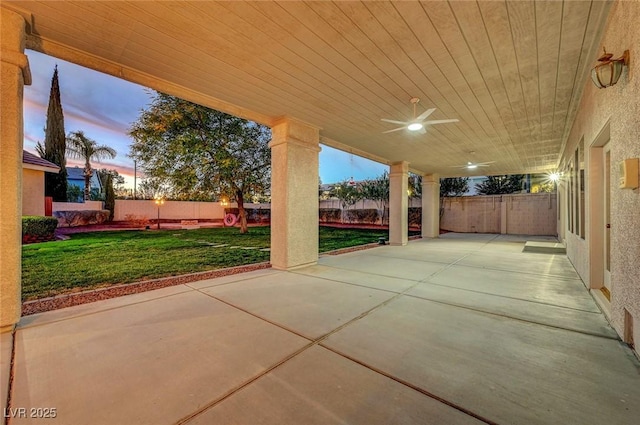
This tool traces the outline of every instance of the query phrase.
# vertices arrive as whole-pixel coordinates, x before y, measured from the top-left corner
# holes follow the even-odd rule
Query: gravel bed
[[[25,316],[102,300],[148,291],[156,289],[203,280],[270,268],[271,264],[267,262],[189,274],[162,278],[138,282],[79,292],[63,294],[52,297],[36,300],[24,302],[22,306],[22,315]]]

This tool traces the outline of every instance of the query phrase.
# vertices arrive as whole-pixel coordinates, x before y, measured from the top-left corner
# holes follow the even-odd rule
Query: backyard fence
[[[441,215],[440,228],[448,231],[470,233],[492,233],[534,235],[557,235],[557,199],[555,194],[540,193],[542,194],[522,194],[444,198],[441,207]],[[235,202],[224,206],[217,202],[166,201],[162,206],[158,207],[153,200],[116,200],[114,217],[114,221],[126,221],[137,218],[156,219],[159,211],[161,220],[223,220],[225,212],[237,210]],[[359,201],[355,204],[342,210],[339,200],[322,200],[319,205],[319,222],[324,223],[340,222],[356,224],[379,224],[381,212],[377,203],[369,200]],[[53,211],[102,210],[102,201],[89,201],[85,203],[53,203]],[[263,223],[270,220],[270,204],[258,204],[246,203],[248,219]],[[409,226],[418,228],[421,224],[421,214],[420,199],[411,199],[408,214]],[[388,208],[384,208],[384,224],[388,224]]]
[[[445,198],[441,206],[442,211],[440,228],[449,231],[471,233],[493,233],[527,235],[557,235],[557,201],[556,194],[541,193],[539,194],[520,194]]]

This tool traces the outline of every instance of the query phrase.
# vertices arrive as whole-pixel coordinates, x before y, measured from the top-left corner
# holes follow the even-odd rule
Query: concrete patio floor
[[[13,417],[9,423],[86,424],[460,424],[637,424],[640,417],[640,363],[609,326],[565,256],[522,252],[525,239],[507,236],[446,234],[437,240],[417,240],[404,247],[384,247],[321,258],[318,265],[290,272],[267,270],[192,283],[23,318],[15,334],[10,413],[24,406],[27,418]],[[29,418],[32,408],[56,408],[56,419]],[[12,341],[4,334],[2,341],[2,387],[6,387],[7,347]]]

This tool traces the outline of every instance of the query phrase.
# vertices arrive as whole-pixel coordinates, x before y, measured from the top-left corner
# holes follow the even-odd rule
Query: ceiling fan
[[[427,133],[425,127],[429,125],[438,124],[458,122],[458,119],[430,120],[426,120],[437,108],[432,108],[428,109],[418,116],[416,116],[416,108],[420,98],[413,98],[409,101],[413,104],[413,119],[408,121],[400,121],[382,118],[381,121],[387,122],[389,123],[403,125],[400,127],[382,132],[385,133],[389,133],[406,129],[410,131],[417,132],[421,134]]]
[[[466,162],[468,163],[464,165],[461,165],[449,166],[453,168],[458,168],[470,170],[476,169],[480,167],[488,167],[490,163],[491,164],[495,162],[496,161],[491,161],[487,162],[479,163]]]

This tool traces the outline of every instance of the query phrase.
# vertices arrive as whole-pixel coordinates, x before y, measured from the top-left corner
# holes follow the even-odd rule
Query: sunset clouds
[[[42,54],[32,51],[26,51],[29,59],[33,82],[31,86],[25,86],[24,95],[24,148],[34,154],[37,141],[44,141],[44,131],[52,76],[56,63],[58,68],[62,107],[64,114],[66,133],[80,130],[100,144],[108,145],[117,151],[117,157],[109,162],[95,163],[96,168],[115,169],[125,177],[127,186],[133,187],[134,163],[128,156],[131,139],[128,135],[129,128],[141,111],[150,103],[153,92],[141,86]],[[352,177],[357,180],[361,180],[379,175],[389,167],[324,146],[320,155],[320,177],[325,184],[344,180]],[[83,165],[76,160],[68,160],[68,166]],[[138,178],[142,174],[138,170]]]

